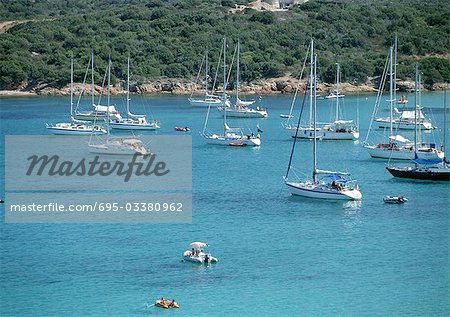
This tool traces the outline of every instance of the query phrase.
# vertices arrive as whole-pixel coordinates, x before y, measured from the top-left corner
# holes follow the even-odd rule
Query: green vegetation
[[[88,61],[90,49],[94,49],[97,82],[101,83],[109,54],[113,61],[113,73],[116,78],[125,79],[126,57],[131,54],[133,73],[143,78],[163,76],[184,78],[196,76],[205,48],[210,49],[210,63],[214,72],[220,51],[222,36],[228,36],[230,56],[234,46],[231,41],[240,37],[242,80],[247,81],[290,74],[296,75],[301,67],[311,35],[315,38],[319,61],[319,72],[323,81],[334,82],[336,61],[342,65],[342,81],[363,82],[369,77],[380,76],[388,50],[397,31],[399,39],[399,77],[412,77],[415,60],[420,60],[424,81],[429,85],[438,82],[450,82],[450,3],[446,0],[401,0],[397,1],[379,0],[335,1],[313,0],[284,12],[257,11],[249,9],[233,14],[228,13],[229,8],[249,1],[221,0],[206,1],[196,0],[113,0],[75,0],[71,1],[55,0],[19,0],[2,2],[0,17],[3,21],[12,20],[35,19],[35,21],[18,25],[0,35],[0,89],[16,88],[24,82],[32,86],[38,83],[47,83],[58,88],[69,81],[70,57],[75,56],[75,81],[82,81]]]

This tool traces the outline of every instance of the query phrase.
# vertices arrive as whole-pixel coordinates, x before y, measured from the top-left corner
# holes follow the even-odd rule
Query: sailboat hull
[[[193,107],[209,107],[209,106],[213,107],[222,105],[222,101],[219,99],[193,99],[189,98],[190,105]]]
[[[222,136],[213,135],[211,136],[205,136],[206,143],[209,144],[213,145],[232,146],[260,146],[262,141],[258,138],[245,138],[247,137],[239,138],[226,138]]]
[[[325,131],[321,129],[316,129],[316,138],[322,140],[357,140],[359,137],[359,132],[355,131],[347,132]],[[312,129],[304,129],[300,128],[296,136],[294,127],[291,134],[292,138],[310,139],[314,139],[314,134]]]
[[[156,130],[160,128],[161,127],[157,124],[152,123],[146,124],[141,124],[137,123],[135,124],[131,123],[115,122],[111,122],[109,125],[111,129],[122,130],[148,130],[146,131],[152,130]]]
[[[392,124],[396,129],[409,130],[414,130],[416,127],[425,130],[432,130],[433,126],[431,122],[423,122],[417,123],[417,125],[413,122],[403,121],[393,120]],[[389,120],[390,119],[376,119],[377,124],[379,128],[390,128],[391,124]]]
[[[413,167],[400,168],[396,167],[387,167],[386,169],[395,177],[399,178],[403,178],[423,180],[444,181],[450,181],[450,168],[446,167],[417,168]]]
[[[434,149],[428,148],[418,149],[418,152],[415,154],[414,149],[415,148],[409,146],[405,148],[396,148],[394,149],[386,147],[370,146],[364,146],[367,150],[371,157],[376,158],[390,159],[401,160],[411,160],[415,159],[416,154],[418,158],[425,160],[442,160],[444,156],[444,152]]]
[[[136,155],[134,154],[145,155],[150,154],[142,145],[138,144],[134,144],[132,143],[128,144],[123,141],[118,140],[116,141],[110,141],[112,142],[107,141],[106,143],[100,144],[89,144],[89,152],[97,154],[118,155]]]
[[[67,123],[68,124],[60,123],[53,126],[54,125],[47,125],[47,129],[55,135],[71,135],[88,136],[93,134],[96,135],[106,134],[106,130],[101,128],[94,128],[91,126],[80,125]]]
[[[285,182],[292,195],[313,198],[321,199],[338,200],[361,200],[362,196],[361,192],[357,189],[350,189],[340,190],[311,183],[307,182]]]
[[[226,116],[228,117],[249,118],[267,118],[268,116],[267,111],[265,110],[260,110],[249,108],[237,109],[231,108],[227,108],[226,111]],[[223,115],[224,115],[224,107],[218,107],[219,112]]]
[[[411,160],[415,157],[413,148],[407,149],[398,149],[394,150],[390,148],[386,148],[374,146],[366,146],[368,145],[364,146],[368,152],[371,157],[376,158],[390,159],[401,160]]]

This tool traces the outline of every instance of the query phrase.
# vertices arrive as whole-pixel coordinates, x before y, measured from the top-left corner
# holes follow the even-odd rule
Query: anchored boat
[[[189,245],[191,249],[192,250],[188,250],[183,253],[183,260],[185,261],[203,264],[214,263],[218,262],[218,259],[214,257],[209,253],[205,252],[203,249],[209,246],[206,243],[202,242],[193,242]]]

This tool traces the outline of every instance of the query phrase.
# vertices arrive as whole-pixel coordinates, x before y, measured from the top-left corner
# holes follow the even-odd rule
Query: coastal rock
[[[409,91],[414,90],[415,85],[414,81],[397,81],[396,83],[398,90],[402,92],[406,92]]]

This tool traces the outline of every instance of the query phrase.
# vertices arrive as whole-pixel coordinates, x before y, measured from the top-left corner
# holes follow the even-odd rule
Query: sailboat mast
[[[226,126],[226,115],[227,111],[226,102],[226,84],[227,86],[226,79],[227,76],[226,71],[226,39],[224,36],[223,43],[223,98],[224,118],[224,136],[226,136],[227,129]]]
[[[95,102],[94,97],[95,91],[94,84],[94,57],[93,48],[91,51],[91,90],[92,106],[94,106]]]
[[[414,101],[415,107],[414,114],[415,118],[414,122],[415,126],[414,133],[414,144],[415,158],[417,158],[417,109],[418,95],[417,97],[418,89],[418,83],[419,79],[418,78],[418,63],[416,63],[415,70],[415,88]],[[415,165],[416,165],[417,168],[417,162]]]
[[[444,129],[443,142],[443,146],[441,149],[444,153],[443,163],[445,164],[447,163],[447,159],[445,154],[446,146],[446,142],[447,124],[447,90],[444,90]]]
[[[335,121],[338,121],[339,119],[339,92],[340,74],[340,67],[339,63],[336,63],[337,67],[336,80],[336,102],[335,117]]]
[[[107,135],[111,134],[110,133],[109,129],[110,117],[110,97],[111,89],[110,85],[111,73],[111,59],[109,56],[108,63],[108,80],[107,99]]]
[[[127,66],[127,99],[126,103],[127,111],[127,116],[131,115],[130,114],[129,106],[130,98],[130,55],[128,55]]]
[[[392,137],[393,133],[393,89],[393,48],[391,45],[390,50],[390,94],[390,134]]]
[[[238,38],[237,45],[237,60],[236,73],[237,71],[236,78],[236,103],[240,102],[239,101],[239,91],[240,71],[240,42]]]
[[[208,72],[209,74],[208,65],[208,49],[206,49],[205,58],[205,98],[207,97],[208,93]]]
[[[317,119],[316,108],[316,100],[317,92],[316,88],[317,64],[317,54],[314,54],[314,74],[312,78],[311,79],[313,85],[314,95],[314,105],[313,110],[314,108],[313,127],[313,181],[316,182],[317,158],[316,160],[316,157],[317,142],[316,135],[316,123]]]
[[[397,54],[398,42],[397,31],[395,35],[394,50],[394,77],[393,90],[394,102],[397,102],[396,92],[397,92],[396,82],[397,70]]]
[[[71,122],[73,122],[73,74],[74,70],[73,61],[73,56],[71,59],[71,76],[70,93],[70,112]]]
[[[418,130],[418,138],[417,136],[418,142],[416,143],[420,144],[422,141],[422,137],[421,124],[418,124],[417,119],[420,119],[421,113],[421,109],[422,101],[421,103],[422,93],[422,87],[421,83],[422,83],[421,75],[419,72],[418,77],[418,104],[415,108],[419,108],[415,110],[415,124]]]
[[[314,43],[312,38],[311,41],[311,45],[310,64],[310,99],[309,118],[309,128],[311,128],[312,124],[312,112],[313,98],[312,83],[313,65],[313,59]]]

